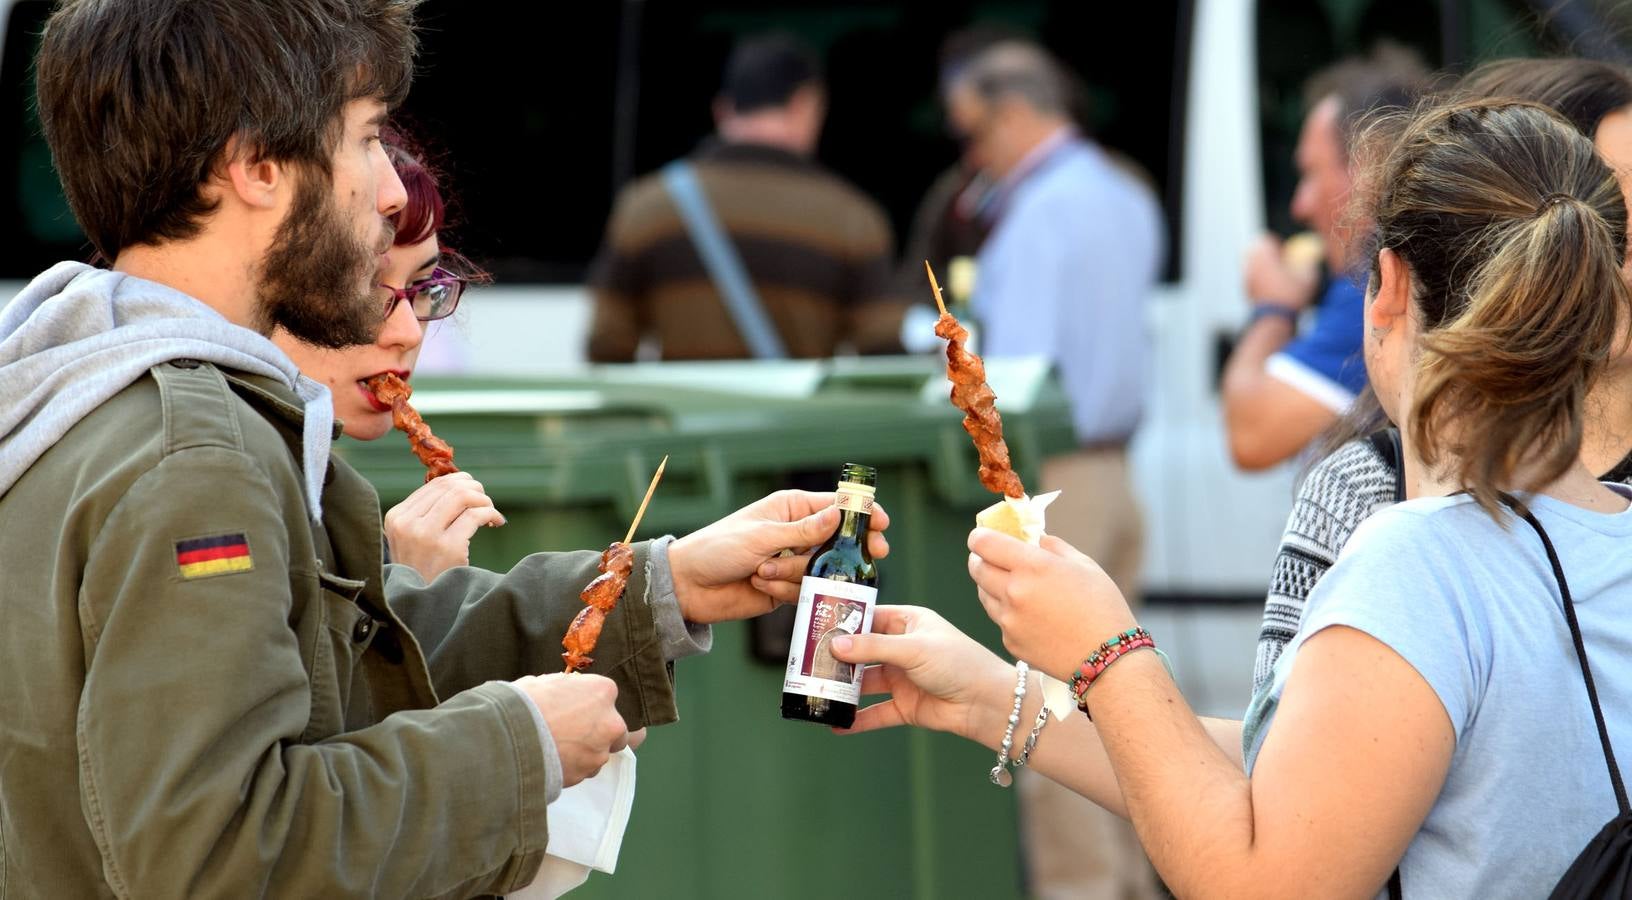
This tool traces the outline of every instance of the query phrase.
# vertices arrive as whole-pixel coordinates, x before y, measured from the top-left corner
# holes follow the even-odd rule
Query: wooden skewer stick
[[[942,298],[942,293],[929,262],[926,260],[925,265],[928,276],[940,314],[943,316],[949,314]]]
[[[666,454],[655,472],[643,499],[636,513],[623,542],[627,545],[632,540],[649,502],[663,474],[668,457]]]

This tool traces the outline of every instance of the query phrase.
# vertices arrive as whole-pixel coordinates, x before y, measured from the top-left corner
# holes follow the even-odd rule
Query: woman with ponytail
[[[992,748],[1026,747],[1027,765],[1130,818],[1164,881],[1181,897],[1370,897],[1402,884],[1409,897],[1535,897],[1551,891],[1618,806],[1619,781],[1605,777],[1609,745],[1632,747],[1632,645],[1623,628],[1632,608],[1632,489],[1600,482],[1580,460],[1588,394],[1623,348],[1632,302],[1619,270],[1626,253],[1627,211],[1616,179],[1587,138],[1550,110],[1524,102],[1455,102],[1423,111],[1400,127],[1376,174],[1372,211],[1378,238],[1365,309],[1367,368],[1383,408],[1401,427],[1406,479],[1414,498],[1366,520],[1310,598],[1309,613],[1243,722],[1200,719],[1191,712],[1156,653],[1113,584],[1092,561],[1051,536],[1039,548],[982,528],[970,535],[970,572],[1008,650],[1050,677],[1071,682],[1081,711],[1026,735],[1045,699],[1041,682],[987,652],[925,608],[880,607],[874,633],[832,642],[841,660],[881,664],[864,678],[864,689],[892,697],[858,713],[856,732],[905,723],[958,733]],[[1598,694],[1583,687],[1588,652]]]
[[[1407,497],[1399,463],[1399,432],[1387,421],[1369,388],[1352,413],[1321,442],[1324,450],[1302,477],[1272,569],[1253,671],[1254,694],[1268,686],[1278,656],[1297,633],[1310,592],[1329,569],[1357,527],[1368,516]],[[1586,59],[1504,59],[1477,68],[1454,87],[1453,95],[1466,100],[1514,99],[1534,102],[1552,109],[1593,140],[1600,154],[1622,180],[1624,194],[1632,184],[1632,71],[1618,64]],[[1632,352],[1613,361],[1587,398],[1581,459],[1602,481],[1632,482]]]

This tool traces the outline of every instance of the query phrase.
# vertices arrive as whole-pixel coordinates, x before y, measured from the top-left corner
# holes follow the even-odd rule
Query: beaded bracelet
[[[1071,681],[1071,689],[1079,709],[1091,719],[1086,700],[1087,689],[1110,665],[1123,656],[1136,650],[1145,648],[1156,649],[1153,637],[1141,627],[1135,627],[1114,636],[1104,643],[1079,666]]]
[[[1010,761],[1009,756],[1012,749],[1015,729],[1018,724],[1026,690],[1030,666],[1024,661],[1016,661],[1017,679],[1014,695],[1014,705],[1008,720],[1007,727],[997,757],[997,764],[989,772],[989,780],[995,785],[1006,788],[1012,784],[1013,778],[1008,768]]]

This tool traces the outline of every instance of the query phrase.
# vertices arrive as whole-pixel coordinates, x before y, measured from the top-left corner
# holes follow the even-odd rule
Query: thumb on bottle
[[[832,506],[793,522],[777,524],[772,534],[775,538],[773,549],[794,548],[799,551],[820,544],[830,536],[838,524],[837,506]]]
[[[903,643],[909,639],[909,635],[889,635],[872,633],[835,637],[831,643],[831,651],[836,658],[846,663],[903,665],[904,660],[910,655],[910,645]]]

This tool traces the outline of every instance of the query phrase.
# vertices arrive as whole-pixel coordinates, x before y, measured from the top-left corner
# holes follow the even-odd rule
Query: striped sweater
[[[1269,684],[1274,664],[1298,630],[1306,603],[1317,582],[1325,575],[1358,525],[1373,513],[1394,503],[1398,474],[1368,440],[1356,440],[1345,444],[1310,470],[1300,486],[1272,570],[1253,673],[1253,690],[1255,694]]]
[[[889,223],[878,205],[851,185],[814,162],[776,148],[752,144],[712,142],[690,157],[712,209],[733,243],[771,321],[792,358],[827,358],[843,347],[861,353],[900,353],[899,332],[906,304],[892,296],[893,238]],[[654,339],[663,360],[745,359],[751,354],[713,283],[660,176],[638,179],[620,194],[608,227],[606,242],[589,276],[595,305],[586,354],[594,362],[631,362],[643,339]]]

